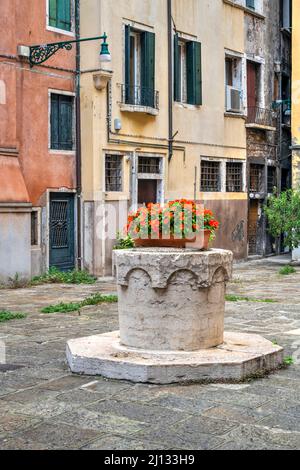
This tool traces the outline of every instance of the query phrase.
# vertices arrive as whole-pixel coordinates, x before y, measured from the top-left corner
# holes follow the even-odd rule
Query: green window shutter
[[[202,63],[201,54],[201,43],[195,42],[188,42],[187,45],[187,104],[202,105],[202,70],[201,61]]]
[[[60,99],[60,104],[59,111],[60,115],[59,117],[60,129],[59,127],[60,135],[60,148],[64,150],[73,150],[73,98],[69,96],[63,96],[63,95],[59,97]]]
[[[251,9],[255,10],[255,0],[246,0],[246,6],[247,8],[251,8]]]
[[[49,25],[53,27],[57,27],[57,0],[49,0]]]
[[[71,31],[71,0],[57,0],[57,27],[60,29],[67,31]]]
[[[61,95],[53,94],[51,96],[51,149],[58,150],[73,150],[73,97]]]
[[[141,104],[144,106],[155,107],[154,99],[155,93],[155,34],[148,32],[143,32],[141,35]]]
[[[178,34],[175,34],[174,39],[174,100],[178,102],[181,100],[181,68],[179,50],[179,38]]]
[[[134,90],[130,89],[131,80],[130,71],[131,43],[130,39],[131,31],[131,27],[128,25],[125,26],[125,102],[130,104],[132,102],[131,101],[132,92],[134,97]]]
[[[51,94],[51,149],[55,150],[59,149],[59,104],[58,95]]]

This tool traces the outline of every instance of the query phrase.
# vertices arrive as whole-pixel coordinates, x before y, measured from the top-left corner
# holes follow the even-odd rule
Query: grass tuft
[[[45,314],[58,313],[71,313],[79,310],[84,307],[89,306],[98,305],[102,303],[114,303],[118,302],[118,297],[115,295],[105,295],[97,293],[91,296],[80,302],[72,303],[62,303],[55,305],[51,305],[47,307],[42,309],[41,312]]]
[[[282,267],[279,272],[280,275],[285,276],[289,275],[294,274],[296,273],[296,269],[293,267],[288,265],[283,267]]]
[[[294,358],[292,356],[288,356],[284,358],[284,362],[283,360],[285,366],[291,366],[295,364]]]
[[[272,299],[256,299],[243,296],[232,295],[230,294],[228,295],[226,295],[226,301],[229,302],[240,302],[242,301],[247,302],[266,303],[277,303],[277,301]]]
[[[48,284],[78,284],[76,285],[83,284],[95,284],[97,278],[91,275],[86,271],[81,271],[75,270],[67,272],[63,272],[55,268],[50,268],[48,272],[43,275],[35,277],[32,279],[31,283],[34,287],[35,285]]]
[[[13,320],[23,319],[26,318],[26,314],[22,313],[17,313],[6,311],[0,311],[0,323],[8,321]]]

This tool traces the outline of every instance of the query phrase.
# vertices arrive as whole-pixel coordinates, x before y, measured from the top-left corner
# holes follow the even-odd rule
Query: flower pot
[[[211,231],[205,229],[204,234],[202,233],[197,234],[194,238],[188,239],[176,239],[172,234],[169,239],[163,239],[161,234],[159,238],[139,239],[135,239],[135,246],[138,248],[160,248],[164,247],[169,248],[192,248],[200,250],[208,250]]]

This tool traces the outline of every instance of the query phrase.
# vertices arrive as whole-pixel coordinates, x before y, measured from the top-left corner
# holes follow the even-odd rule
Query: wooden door
[[[248,231],[248,232],[249,255],[253,255],[257,254],[257,236],[258,222],[259,202],[256,200],[251,200],[249,210]]]
[[[247,61],[247,90],[248,104],[248,108],[255,108],[257,105],[257,68],[255,63]]]

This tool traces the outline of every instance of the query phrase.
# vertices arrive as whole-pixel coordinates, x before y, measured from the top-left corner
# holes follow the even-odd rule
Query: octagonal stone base
[[[142,383],[165,384],[191,382],[207,382],[242,381],[252,376],[262,372],[266,373],[276,369],[283,363],[283,349],[258,335],[254,335],[235,333],[225,333],[225,341],[220,347],[190,352],[166,351],[148,351],[124,347],[120,343],[119,331],[80,339],[70,340],[67,344],[67,359],[72,372],[80,374],[103,376],[112,379],[128,380],[133,382]]]

